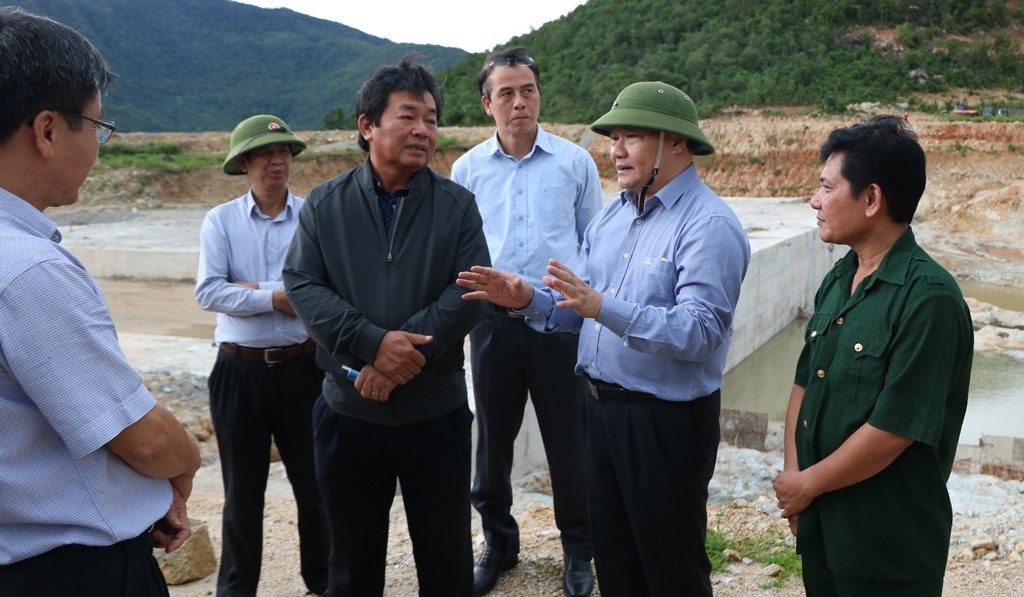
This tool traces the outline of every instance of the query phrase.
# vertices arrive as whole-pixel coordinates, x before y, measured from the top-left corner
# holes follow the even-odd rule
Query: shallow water
[[[771,419],[783,422],[793,381],[794,368],[801,349],[806,320],[796,320],[773,338],[726,374],[722,390],[724,407],[767,413]],[[1006,356],[975,352],[968,407],[959,443],[977,444],[982,434],[1024,437],[1024,361]],[[965,295],[1005,309],[1024,311],[1024,294],[1021,290],[997,286],[961,283]]]

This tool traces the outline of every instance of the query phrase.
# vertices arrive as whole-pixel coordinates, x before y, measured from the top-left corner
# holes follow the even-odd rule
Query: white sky
[[[372,0],[366,1],[340,0],[238,0],[245,3],[266,8],[286,8],[315,17],[338,22],[372,35],[401,43],[432,44],[461,48],[470,52],[481,52],[503,44],[514,36],[526,34],[547,22],[558,19],[586,2],[582,0],[520,0],[508,4],[485,2],[478,0]]]

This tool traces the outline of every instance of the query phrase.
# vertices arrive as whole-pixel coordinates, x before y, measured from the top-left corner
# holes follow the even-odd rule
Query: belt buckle
[[[285,355],[286,351],[283,349],[266,349],[264,352],[264,362],[269,365],[278,364],[287,360]],[[276,358],[279,354],[282,358]]]
[[[585,380],[594,398],[600,400],[601,398],[599,391],[596,385],[589,379],[585,378]]]

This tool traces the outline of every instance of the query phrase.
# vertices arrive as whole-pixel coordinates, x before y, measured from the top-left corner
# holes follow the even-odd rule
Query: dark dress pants
[[[169,593],[162,573],[152,553],[152,538],[147,531],[138,537],[107,546],[66,545],[18,562],[0,567],[0,597],[66,597],[70,595],[85,597],[167,597]]]
[[[466,405],[424,422],[393,426],[380,425],[337,413],[320,397],[313,410],[317,473],[327,506],[332,542],[330,561],[329,596],[334,597],[370,597],[383,595],[391,507],[396,493],[396,480],[400,484],[422,597],[470,597],[472,590],[472,551],[470,529],[469,487],[472,414]],[[429,394],[415,397],[430,401]]]
[[[555,518],[566,554],[588,560],[592,558],[585,478],[583,429],[585,400],[589,392],[585,381],[574,373],[577,356],[578,336],[570,333],[540,333],[529,328],[523,320],[491,310],[470,334],[474,395],[478,425],[475,477],[471,501],[481,517],[486,543],[495,548],[519,552],[519,529],[511,513],[512,499],[511,475],[515,440],[522,423],[528,393],[536,413],[551,476]]]
[[[218,595],[256,595],[260,574],[263,540],[264,497],[269,470],[271,437],[276,443],[296,500],[300,546],[300,573],[307,588],[320,594],[327,588],[327,565],[330,543],[324,506],[315,478],[312,436],[312,406],[321,389],[323,373],[316,367],[313,353],[272,365],[234,355],[221,349],[209,379],[211,414],[219,446],[225,497],[222,525],[222,551],[217,587]]]
[[[720,391],[691,402],[603,400],[587,399],[587,477],[596,570],[603,597],[688,596],[711,596],[710,562],[705,552],[708,486],[715,467],[719,438]]]

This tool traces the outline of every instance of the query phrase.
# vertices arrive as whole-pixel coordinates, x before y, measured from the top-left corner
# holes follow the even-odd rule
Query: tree
[[[324,130],[339,130],[347,128],[348,123],[345,117],[343,109],[339,107],[334,107],[324,116],[323,120]]]

